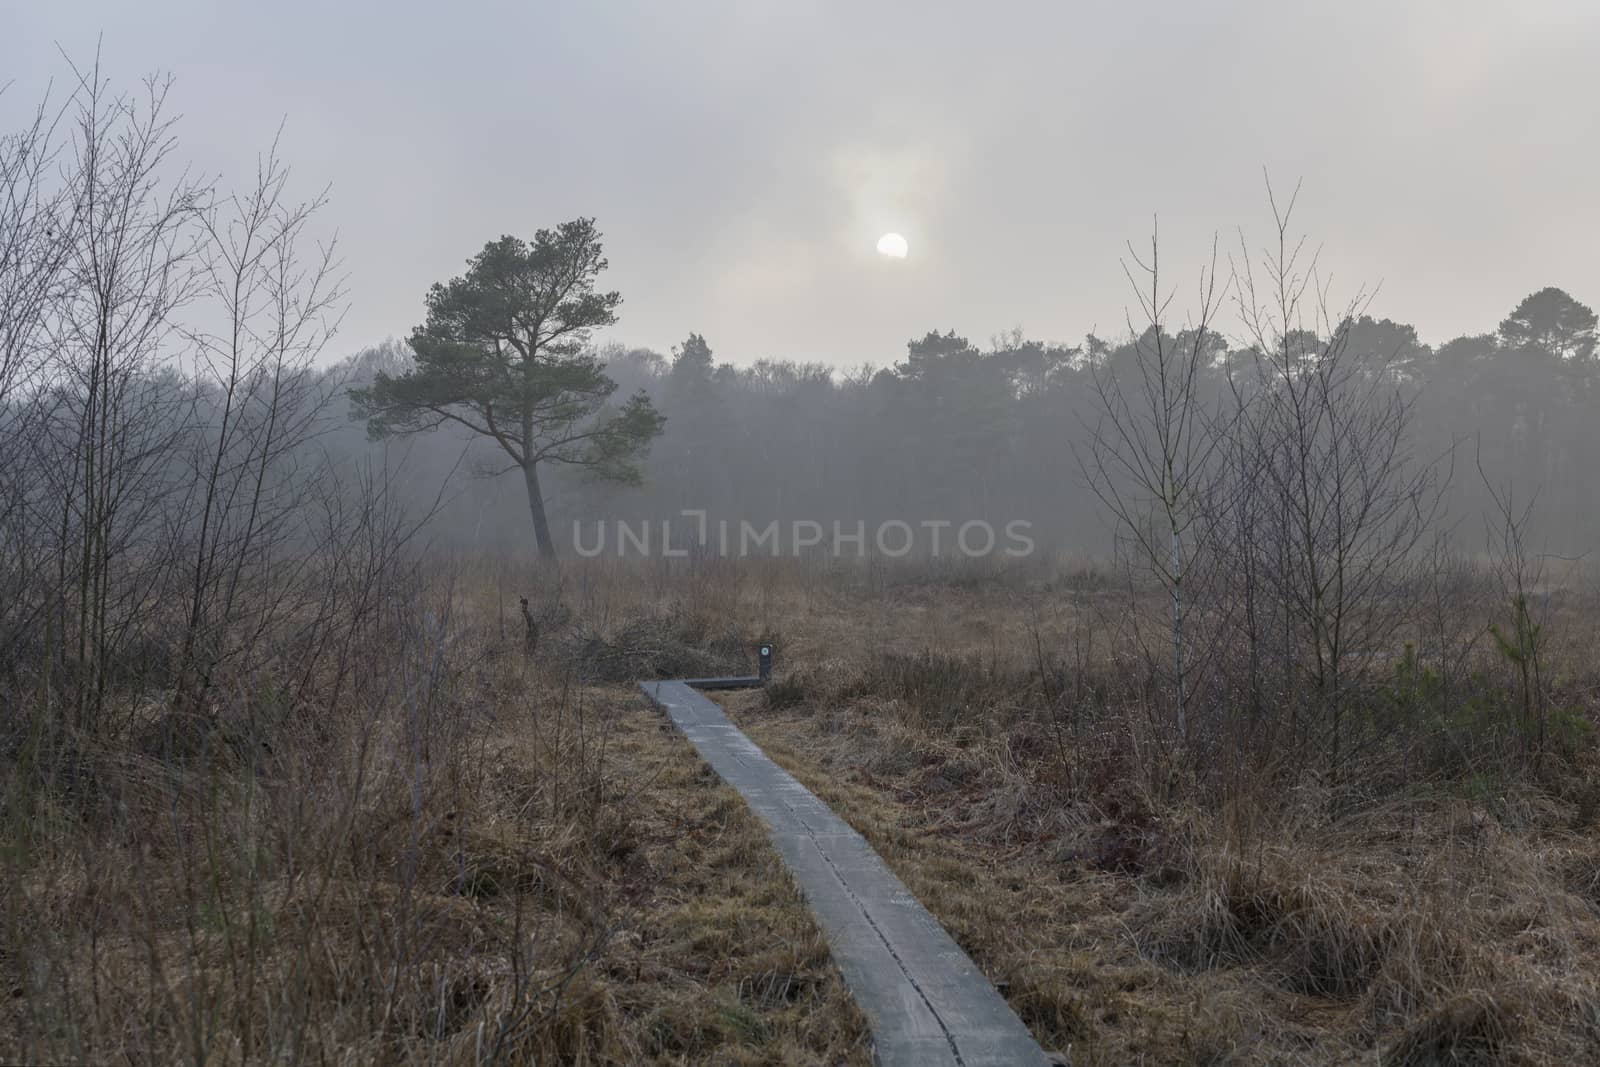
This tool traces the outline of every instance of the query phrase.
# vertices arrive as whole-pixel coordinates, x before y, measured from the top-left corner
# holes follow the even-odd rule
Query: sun
[[[880,237],[876,245],[876,250],[884,257],[896,259],[903,259],[907,257],[909,249],[906,239],[901,234],[890,232]]]

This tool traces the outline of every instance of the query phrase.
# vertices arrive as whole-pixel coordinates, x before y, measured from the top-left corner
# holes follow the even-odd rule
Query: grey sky
[[[705,334],[720,358],[893,362],[911,335],[952,327],[979,340],[1018,324],[1031,336],[1062,340],[1119,331],[1128,295],[1118,262],[1125,239],[1144,240],[1159,211],[1166,259],[1188,281],[1217,229],[1265,235],[1261,167],[1287,186],[1304,179],[1300,217],[1338,281],[1384,283],[1373,312],[1413,322],[1427,341],[1491,329],[1522,295],[1549,284],[1600,303],[1600,83],[1600,3],[821,3],[798,1],[474,4],[412,3],[6,3],[0,57],[6,117],[62,69],[54,44],[86,57],[103,30],[106,68],[121,81],[156,67],[174,72],[185,149],[203,169],[242,175],[285,117],[284,151],[305,191],[329,181],[353,299],[339,351],[410,331],[428,283],[454,273],[485,240],[586,214],[598,217],[625,307],[611,338],[666,350],[692,330]],[[889,229],[910,239],[908,261],[882,261],[872,246]]]

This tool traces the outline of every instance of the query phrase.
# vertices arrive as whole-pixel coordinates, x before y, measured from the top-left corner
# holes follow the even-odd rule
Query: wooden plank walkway
[[[641,682],[645,695],[671,718],[712,768],[742,795],[767,826],[771,837],[816,916],[847,986],[870,1020],[876,1061],[886,1067],[907,1067],[1048,1064],[1052,1062],[980,970],[856,832],[737,729],[717,705],[683,681]]]

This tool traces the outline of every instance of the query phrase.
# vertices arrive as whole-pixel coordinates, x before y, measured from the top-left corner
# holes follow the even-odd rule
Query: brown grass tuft
[[[1409,1026],[1385,1052],[1383,1062],[1394,1067],[1470,1067],[1503,1063],[1508,1042],[1522,1028],[1527,1005],[1479,991],[1453,997],[1426,1014]]]

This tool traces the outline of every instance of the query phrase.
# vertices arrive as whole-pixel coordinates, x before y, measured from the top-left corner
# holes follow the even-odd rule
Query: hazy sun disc
[[[909,248],[906,239],[898,233],[887,233],[880,237],[876,245],[876,250],[882,255],[890,258],[903,259],[907,257]]]

